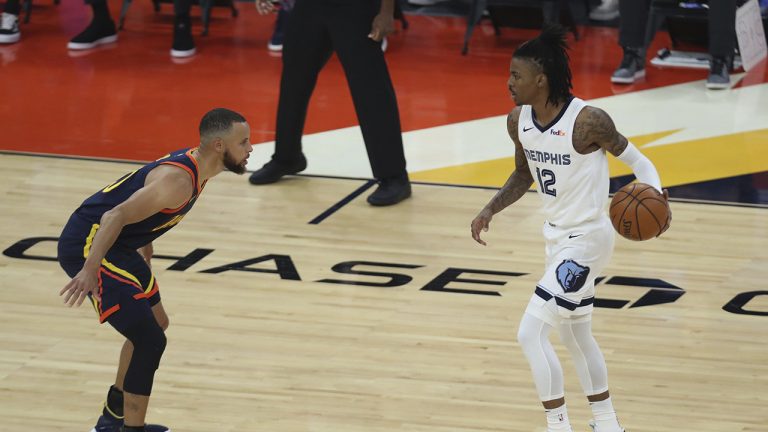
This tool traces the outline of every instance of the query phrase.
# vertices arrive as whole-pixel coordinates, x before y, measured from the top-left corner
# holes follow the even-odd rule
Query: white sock
[[[593,418],[597,427],[597,432],[624,432],[619,423],[610,397],[602,401],[590,402],[590,406],[593,413]]]
[[[572,432],[572,430],[568,417],[566,405],[565,404],[561,406],[553,409],[546,410],[547,422],[547,432]]]

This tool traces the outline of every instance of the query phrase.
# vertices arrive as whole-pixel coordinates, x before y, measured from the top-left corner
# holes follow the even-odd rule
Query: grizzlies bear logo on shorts
[[[563,289],[565,293],[577,292],[584,286],[590,271],[589,267],[582,266],[573,260],[569,259],[564,261],[557,267],[556,271],[557,281]]]

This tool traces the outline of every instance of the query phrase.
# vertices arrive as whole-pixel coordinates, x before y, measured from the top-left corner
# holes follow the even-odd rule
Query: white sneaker
[[[592,430],[592,432],[603,432],[602,430],[598,429],[596,424],[594,420],[590,420],[589,425],[589,426]],[[625,430],[624,428],[620,428],[620,432],[625,432]]]
[[[20,39],[20,32],[18,24],[18,17],[19,16],[3,12],[0,21],[0,43],[7,44],[18,42]]]
[[[589,17],[590,19],[598,21],[610,21],[615,19],[619,17],[619,7],[618,0],[603,0],[601,4],[596,8],[590,12]]]

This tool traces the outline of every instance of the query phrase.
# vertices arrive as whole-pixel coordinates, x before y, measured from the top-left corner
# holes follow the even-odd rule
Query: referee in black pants
[[[388,71],[381,45],[382,39],[393,31],[394,0],[296,0],[289,14],[282,55],[283,62],[277,118],[275,152],[270,161],[249,177],[252,184],[266,184],[275,182],[285,175],[298,173],[306,168],[306,161],[301,149],[301,142],[309,101],[320,72],[334,51],[340,60],[346,75],[365,143],[372,171],[379,184],[377,190],[366,199],[372,205],[383,206],[396,204],[412,195],[406,168],[396,96]],[[271,12],[273,7],[269,0],[256,0],[256,6],[260,13]]]

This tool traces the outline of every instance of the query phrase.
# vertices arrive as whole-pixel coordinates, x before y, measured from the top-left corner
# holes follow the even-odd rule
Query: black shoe
[[[730,88],[730,84],[729,67],[732,60],[725,57],[716,56],[711,59],[710,66],[710,72],[707,80],[706,87],[709,89],[726,89]]]
[[[276,182],[283,176],[298,173],[306,169],[307,163],[305,158],[302,154],[299,160],[291,163],[285,163],[279,162],[273,159],[267,163],[260,169],[251,174],[249,178],[249,182],[255,185],[268,184]]]
[[[411,186],[407,175],[404,176],[384,179],[380,179],[378,188],[367,198],[367,202],[374,206],[387,206],[396,204],[411,196]]]
[[[117,34],[114,22],[110,19],[93,19],[87,28],[73,38],[68,44],[68,49],[73,50],[82,50],[91,49],[99,45],[117,42]]]
[[[644,61],[645,63],[645,53],[643,49],[635,48],[623,47],[624,53],[622,60],[619,66],[614,72],[611,78],[611,82],[622,84],[631,84],[645,76]]]
[[[91,432],[119,432],[123,424],[122,418],[119,419],[109,415],[103,415],[99,417],[96,425],[92,428]]]
[[[171,52],[171,56],[177,58],[183,58],[192,56],[196,54],[196,50],[191,31],[191,25],[189,16],[184,17],[176,17],[174,26],[173,41]]]
[[[171,432],[170,428],[166,426],[157,424],[145,424],[144,427],[144,431],[147,432]]]
[[[143,432],[171,432],[170,428],[167,427],[162,425],[150,424],[145,424],[143,428]],[[119,432],[124,432],[128,429],[123,425],[119,428]]]
[[[96,425],[92,428],[91,432],[119,432],[123,431],[124,423],[122,418],[118,419],[110,415],[103,415],[99,417]],[[162,425],[154,424],[145,424],[144,429],[145,432],[171,432],[170,428]]]

